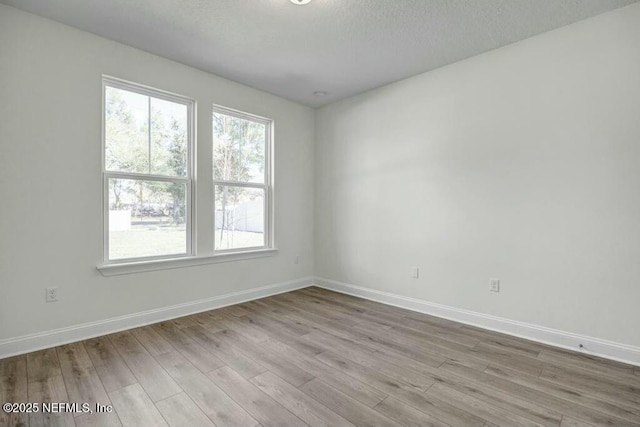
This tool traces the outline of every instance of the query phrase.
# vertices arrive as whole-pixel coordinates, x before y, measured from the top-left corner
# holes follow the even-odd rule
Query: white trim
[[[108,75],[104,74],[102,76],[102,81],[107,85],[119,89],[127,91],[139,93],[143,95],[162,99],[176,103],[187,105],[191,103],[195,103],[194,99],[177,93],[134,82]]]
[[[640,348],[628,345],[586,336],[536,325],[457,308],[399,295],[319,277],[315,277],[313,282],[316,286],[366,299],[471,325],[558,347],[634,365],[640,367]]]
[[[244,120],[257,122],[262,123],[268,126],[274,120],[267,117],[253,114],[240,110],[232,108],[219,104],[213,104],[213,113],[218,112],[222,114],[227,115]]]
[[[0,359],[90,338],[159,322],[226,306],[266,297],[310,286],[312,282],[312,277],[307,277],[296,280],[226,294],[214,297],[141,312],[49,331],[7,339],[0,340]]]
[[[264,248],[253,250],[237,250],[233,252],[217,253],[213,255],[199,256],[185,256],[170,258],[158,259],[154,259],[121,263],[113,263],[100,265],[96,267],[103,276],[110,276],[160,270],[171,269],[226,262],[246,260],[273,256],[277,253],[277,249],[273,248],[265,249]]]
[[[338,292],[355,296],[414,311],[424,313],[558,347],[635,365],[640,367],[640,348],[521,322],[452,307],[318,277],[308,277],[295,280],[226,294],[214,297],[83,324],[24,336],[0,340],[0,359],[16,355],[103,335],[226,306],[236,304],[307,287],[313,285]],[[584,346],[580,351],[579,344]]]

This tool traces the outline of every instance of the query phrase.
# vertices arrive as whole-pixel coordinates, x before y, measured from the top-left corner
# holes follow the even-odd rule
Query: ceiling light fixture
[[[327,95],[327,92],[321,91],[317,91],[312,94],[317,97],[322,97]]]
[[[293,4],[300,5],[304,5],[310,3],[311,0],[290,0]]]

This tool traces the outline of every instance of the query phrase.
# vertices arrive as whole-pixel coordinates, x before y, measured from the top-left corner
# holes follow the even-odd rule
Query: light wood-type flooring
[[[519,426],[640,425],[640,370],[628,365],[579,354],[425,315],[313,287],[67,345],[0,360],[0,389],[2,402],[73,402],[114,406],[112,413],[10,414],[0,413],[0,425],[47,426],[59,425],[96,426],[316,426]]]

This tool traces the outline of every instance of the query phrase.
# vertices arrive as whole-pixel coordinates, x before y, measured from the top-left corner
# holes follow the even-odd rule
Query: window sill
[[[179,258],[112,264],[108,264],[98,265],[97,268],[103,276],[111,276],[135,273],[188,267],[225,262],[239,261],[273,256],[277,253],[277,249],[273,248],[239,252],[232,252],[213,255],[184,257]]]

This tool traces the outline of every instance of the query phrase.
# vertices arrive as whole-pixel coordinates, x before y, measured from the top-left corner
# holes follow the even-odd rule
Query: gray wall
[[[612,12],[324,107],[316,113],[316,276],[491,315],[636,346],[640,345],[640,261],[640,3]],[[489,278],[503,281],[500,294],[489,293]],[[411,267],[420,267],[420,279],[410,279]]]
[[[0,5],[0,235],[0,340],[212,297],[223,294],[307,277],[313,274],[313,159],[314,113],[311,109],[147,53],[6,6]],[[104,278],[95,268],[102,260],[101,77],[103,73],[194,98],[198,102],[197,130],[199,138],[198,168],[202,171],[211,170],[211,149],[205,140],[211,136],[211,107],[214,103],[275,119],[275,223],[277,254],[273,257]],[[213,203],[213,184],[205,178],[198,181],[198,203],[200,207]],[[45,303],[46,286],[59,286],[60,302]],[[212,233],[214,220],[201,215],[197,220],[202,233]],[[294,264],[295,254],[300,254],[300,264]]]

